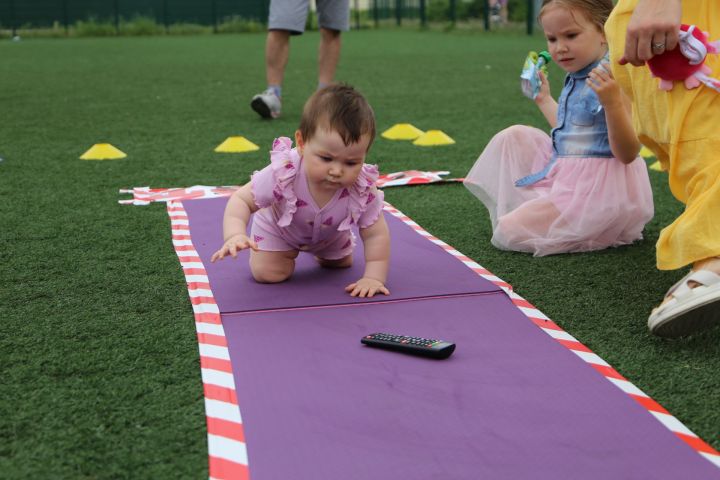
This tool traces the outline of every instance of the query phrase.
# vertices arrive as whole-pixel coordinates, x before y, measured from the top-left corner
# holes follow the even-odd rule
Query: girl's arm
[[[542,81],[540,91],[534,101],[549,123],[552,129],[557,126],[557,117],[558,105],[556,101],[552,98],[550,90],[549,82],[541,70],[539,74]]]
[[[590,87],[595,91],[605,111],[610,147],[614,157],[626,164],[631,163],[638,156],[641,146],[633,128],[631,113],[631,102],[621,90],[606,63],[597,67],[590,73],[587,82]]]
[[[252,192],[251,181],[243,186],[232,194],[225,209],[223,221],[223,235],[225,243],[211,258],[211,262],[221,259],[228,254],[235,258],[238,251],[248,248],[257,249],[257,244],[247,236],[246,230],[251,214],[257,210]]]
[[[382,213],[380,213],[378,220],[372,225],[366,228],[360,228],[360,234],[364,245],[365,263],[366,263],[363,277],[356,282],[349,285],[345,289],[352,296],[367,297],[371,297],[378,293],[383,293],[389,296],[389,291],[385,286],[389,266],[390,246],[390,237],[388,228]]]

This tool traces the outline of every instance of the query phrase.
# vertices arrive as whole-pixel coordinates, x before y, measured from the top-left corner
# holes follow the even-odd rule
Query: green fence
[[[215,32],[219,24],[232,19],[240,19],[266,25],[270,0],[0,0],[0,30],[12,30],[14,35],[16,30],[53,27],[64,27],[66,31],[69,27],[88,20],[114,25],[116,33],[120,32],[121,23],[140,17],[151,19],[158,25],[191,24],[214,27]],[[541,0],[371,0],[363,3],[370,8],[361,12],[359,0],[350,0],[353,11],[351,18],[354,28],[377,27],[387,24],[418,24],[422,26],[441,23],[452,25],[467,23],[486,30],[510,24],[525,26],[528,33],[532,33]],[[316,24],[312,17],[308,24],[312,29]]]
[[[371,16],[376,26],[389,23],[394,23],[399,26],[405,23],[418,23],[423,26],[430,24],[445,23],[453,25],[460,23],[473,23],[486,30],[510,24],[525,26],[528,33],[533,33],[536,21],[536,16],[542,0],[372,0]]]
[[[139,16],[150,18],[160,25],[167,25],[179,23],[189,23],[210,26],[216,26],[227,18],[240,18],[267,23],[269,0],[0,0],[0,28],[15,30],[21,28],[40,28],[58,25],[68,27],[79,21],[93,20],[114,23],[117,29],[121,21],[130,20]]]

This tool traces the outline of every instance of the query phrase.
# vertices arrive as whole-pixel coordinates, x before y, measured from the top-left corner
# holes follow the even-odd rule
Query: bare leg
[[[255,280],[260,283],[278,283],[287,280],[292,274],[294,270],[295,260],[299,251],[281,251],[277,252],[267,251],[251,251],[250,256],[250,266],[252,274]]]
[[[289,42],[290,32],[285,30],[270,30],[267,35],[265,56],[266,60],[266,77],[268,85],[282,85],[285,70],[289,56]]]
[[[318,79],[320,84],[325,85],[329,84],[333,82],[337,65],[339,61],[341,46],[341,32],[336,30],[321,28],[321,39],[319,47],[318,59],[319,75]]]
[[[693,270],[709,270],[717,274],[720,274],[720,257],[711,257],[713,258],[708,258],[694,263]]]

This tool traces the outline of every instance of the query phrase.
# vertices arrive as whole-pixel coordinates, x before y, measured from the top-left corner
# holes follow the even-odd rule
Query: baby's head
[[[350,85],[342,84],[332,84],[317,91],[309,98],[304,107],[298,131],[304,143],[308,142],[318,135],[326,135],[334,132],[338,134],[346,146],[363,142],[367,142],[366,152],[375,139],[376,131],[374,112],[364,97]]]
[[[580,70],[603,57],[607,50],[607,41],[604,34],[604,25],[613,8],[613,0],[544,0],[537,19],[544,31],[552,58],[562,69],[568,72],[575,72]]]
[[[326,181],[321,179],[323,175],[346,186],[354,182],[359,174],[366,155],[375,137],[376,129],[373,110],[363,96],[351,86],[342,84],[333,84],[315,92],[305,104],[299,128],[295,134],[296,143],[298,151],[305,160],[305,168],[311,180]],[[343,169],[335,175],[337,166]]]

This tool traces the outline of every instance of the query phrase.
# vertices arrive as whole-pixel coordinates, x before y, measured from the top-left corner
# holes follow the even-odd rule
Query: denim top
[[[612,157],[613,155],[610,148],[605,113],[596,94],[586,83],[590,71],[607,58],[603,58],[576,72],[568,74],[558,102],[558,112],[557,125],[551,132],[554,156]]]
[[[516,186],[524,186],[532,184],[545,177],[558,157],[613,157],[609,142],[607,125],[604,111],[596,94],[586,83],[589,73],[598,65],[608,59],[607,55],[601,59],[574,73],[570,73],[566,76],[564,86],[558,101],[557,125],[551,132],[553,151],[550,162],[540,171],[516,181]]]

